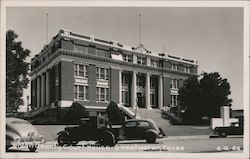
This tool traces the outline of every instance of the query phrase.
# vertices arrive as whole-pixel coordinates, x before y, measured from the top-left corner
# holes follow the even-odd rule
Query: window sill
[[[109,101],[95,101],[98,103],[109,103]]]
[[[74,101],[87,102],[89,102],[89,100],[86,100],[74,99]]]

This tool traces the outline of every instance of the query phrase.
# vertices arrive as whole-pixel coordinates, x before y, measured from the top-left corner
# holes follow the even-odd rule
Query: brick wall
[[[96,69],[95,65],[89,65],[88,70],[88,75],[89,91],[89,104],[92,105],[96,105],[96,82],[97,84],[96,79]]]
[[[119,97],[120,91],[118,91],[119,89],[119,70],[117,69],[111,68],[110,79],[110,89],[111,101],[114,101],[115,103],[119,103]]]
[[[60,72],[61,78],[61,83],[60,81],[61,89],[61,96],[60,100],[66,100],[73,101],[74,99],[74,64],[72,62],[68,62],[62,61],[61,64],[61,74]]]
[[[61,42],[61,48],[64,49],[73,51],[74,50],[74,46],[72,42],[73,41],[67,40],[62,39]]]

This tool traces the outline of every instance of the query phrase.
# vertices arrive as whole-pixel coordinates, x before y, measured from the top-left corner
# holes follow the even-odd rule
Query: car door
[[[137,132],[136,135],[137,135],[136,138],[143,139],[145,139],[145,135],[147,130],[151,128],[149,122],[145,121],[138,121],[136,131]]]
[[[124,135],[126,139],[132,139],[136,137],[137,136],[136,133],[137,125],[137,121],[129,121],[125,123],[124,128]]]

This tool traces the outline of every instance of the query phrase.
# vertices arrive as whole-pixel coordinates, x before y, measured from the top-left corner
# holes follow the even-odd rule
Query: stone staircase
[[[170,125],[171,125],[169,121],[169,120],[166,119],[162,117],[162,111],[159,109],[149,109],[151,110],[143,108],[138,108],[138,113],[142,119],[152,119],[158,126],[162,127],[162,128],[167,126]]]

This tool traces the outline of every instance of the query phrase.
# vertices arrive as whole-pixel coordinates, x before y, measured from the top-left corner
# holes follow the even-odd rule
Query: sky
[[[12,29],[19,35],[18,40],[22,41],[23,47],[29,49],[31,52],[28,62],[36,54],[40,52],[46,42],[47,33],[46,30],[46,13],[48,13],[48,35],[49,39],[56,35],[60,29],[67,29],[73,32],[88,36],[93,35],[99,38],[109,40],[113,40],[132,46],[137,46],[139,42],[139,14],[141,14],[141,34],[142,44],[149,50],[158,53],[162,52],[164,47],[165,52],[168,54],[185,58],[197,60],[199,65],[198,69],[198,73],[207,72],[219,72],[223,78],[227,78],[231,86],[232,109],[243,109],[243,8],[219,8],[221,7],[212,8],[196,7],[198,8],[170,7],[160,7],[156,8],[150,7],[147,8],[129,7],[43,7],[7,7],[7,18],[6,26],[7,30]],[[25,90],[24,99],[26,104],[26,96],[31,94],[29,89]]]

